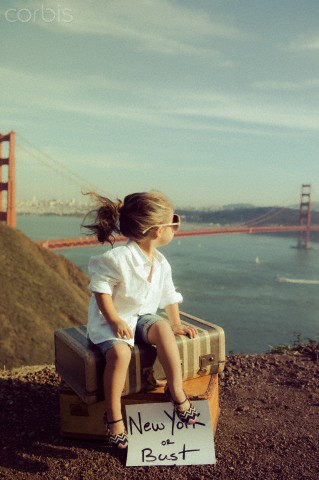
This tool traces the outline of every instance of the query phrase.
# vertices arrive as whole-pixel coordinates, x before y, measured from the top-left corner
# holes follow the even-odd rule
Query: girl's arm
[[[133,338],[133,333],[131,329],[125,321],[121,319],[116,310],[111,295],[103,293],[93,292],[98,306],[105,319],[110,325],[118,338],[124,338],[129,339]]]
[[[190,326],[182,325],[179,312],[179,303],[174,303],[176,304],[166,305],[165,310],[171,325],[171,327],[175,335],[186,335],[190,337],[190,338],[194,338],[198,336],[197,330],[195,326]]]

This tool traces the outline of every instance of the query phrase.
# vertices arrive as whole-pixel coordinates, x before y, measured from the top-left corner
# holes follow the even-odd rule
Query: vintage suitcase
[[[59,329],[55,333],[55,359],[56,371],[77,395],[88,404],[94,403],[104,398],[103,387],[103,373],[105,362],[104,358],[97,349],[89,347],[86,336],[86,326]],[[223,328],[182,312],[181,319],[183,323],[197,325],[199,336],[195,339],[191,339],[185,336],[176,336],[182,362],[183,381],[189,379],[221,372],[224,368],[225,356],[225,340]],[[157,359],[155,346],[140,344],[134,347],[122,396],[143,391],[162,385],[165,379],[165,375],[161,365]]]
[[[60,390],[60,429],[61,435],[65,437],[87,439],[105,440],[105,427],[103,423],[104,401],[100,401],[96,403],[89,405],[81,400],[69,387],[62,386]],[[218,378],[218,374],[214,374],[190,380],[184,382],[184,390],[193,401],[204,400],[208,401],[212,423],[213,432],[216,433],[219,411]],[[125,405],[138,404],[167,402],[163,387],[159,387],[149,392],[141,392],[122,397],[122,412],[125,423],[126,419]]]

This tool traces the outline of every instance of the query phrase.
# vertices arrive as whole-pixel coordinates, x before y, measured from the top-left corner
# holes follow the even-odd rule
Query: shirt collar
[[[136,242],[132,240],[129,240],[126,245],[129,248],[133,255],[136,261],[141,265],[151,265],[152,263],[148,258],[146,255]],[[162,263],[163,259],[163,256],[159,251],[155,250],[154,253],[154,257],[158,262]]]

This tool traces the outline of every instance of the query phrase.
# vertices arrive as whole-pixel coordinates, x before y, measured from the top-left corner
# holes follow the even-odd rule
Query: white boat
[[[315,284],[319,285],[319,280],[313,279],[300,279],[290,278],[283,276],[279,276],[279,274],[276,278],[277,281],[280,282],[286,283],[303,284]]]

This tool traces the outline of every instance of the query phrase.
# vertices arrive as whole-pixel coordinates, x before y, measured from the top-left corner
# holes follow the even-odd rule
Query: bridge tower
[[[15,192],[16,188],[15,181],[15,132],[12,131],[7,134],[0,134],[0,221],[5,222],[12,227],[16,227],[16,201]],[[8,142],[8,156],[3,157],[3,146],[4,142]],[[7,175],[5,180],[3,176],[3,167],[7,165]],[[3,194],[5,191],[7,194],[5,200]]]
[[[298,242],[297,247],[299,249],[308,249],[309,247],[310,236],[311,218],[311,184],[302,184],[301,197],[299,215],[299,226],[307,226],[306,230],[299,232]]]

